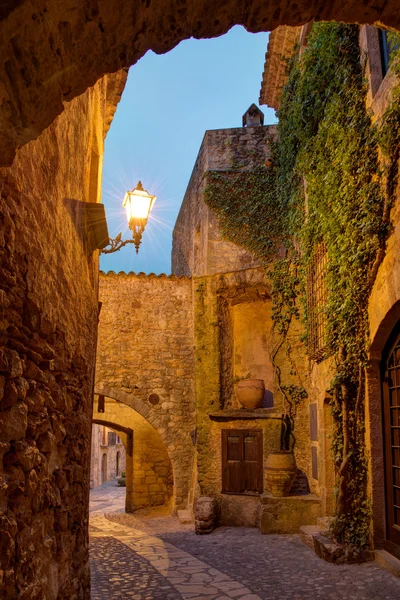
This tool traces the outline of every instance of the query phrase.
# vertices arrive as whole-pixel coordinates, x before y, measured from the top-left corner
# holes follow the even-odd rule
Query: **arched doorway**
[[[105,452],[102,456],[101,471],[101,482],[102,484],[106,482],[107,480],[107,455]]]
[[[400,320],[395,327],[388,341],[383,355],[382,366],[383,427],[384,431],[385,484],[386,532],[386,548],[400,558]]]

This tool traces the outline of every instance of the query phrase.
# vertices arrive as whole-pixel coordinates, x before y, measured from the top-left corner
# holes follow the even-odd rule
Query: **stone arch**
[[[132,467],[133,461],[133,430],[125,427],[117,423],[100,418],[95,418],[91,420],[93,424],[98,424],[113,429],[119,433],[125,448],[126,454],[126,475],[127,473],[126,483],[125,508],[126,512],[134,512],[133,493],[133,471]]]
[[[2,167],[10,165],[18,147],[37,137],[64,109],[63,102],[71,100],[82,93],[107,73],[113,73],[134,64],[150,49],[159,54],[166,53],[184,39],[216,37],[225,33],[234,25],[242,25],[250,32],[269,31],[283,24],[297,26],[313,20],[336,20],[369,24],[378,23],[394,28],[400,29],[400,17],[397,0],[389,0],[380,4],[363,0],[322,2],[318,0],[301,0],[295,4],[277,0],[249,0],[244,7],[242,0],[231,0],[227,3],[211,3],[206,0],[188,0],[178,4],[174,0],[133,2],[118,0],[94,5],[89,1],[78,3],[66,0],[61,4],[56,0],[40,0],[33,5],[27,0],[20,0],[15,9],[15,2],[7,1],[0,11],[0,52],[3,59],[0,69],[0,78],[4,95],[0,116],[0,154]]]
[[[100,393],[110,399],[131,409],[154,431],[160,442],[154,437],[151,449],[153,456],[157,451],[157,446],[161,451],[161,455],[154,468],[150,468],[147,473],[142,473],[149,465],[141,465],[137,462],[135,452],[135,443],[140,445],[142,456],[145,442],[142,433],[141,437],[135,436],[135,428],[129,429],[132,433],[129,465],[127,457],[127,487],[128,485],[128,469],[132,478],[132,499],[130,503],[131,508],[129,512],[143,506],[154,505],[168,503],[168,499],[172,496],[172,509],[186,505],[186,498],[182,496],[182,489],[186,489],[182,483],[182,479],[187,479],[187,474],[180,469],[180,457],[163,429],[158,426],[154,417],[143,408],[140,403],[132,403],[129,398],[131,395],[104,387]],[[125,428],[101,417],[94,409],[94,415],[93,422],[107,424],[107,426],[123,432]],[[164,485],[161,479],[166,483],[168,490],[172,485],[172,493],[164,491],[164,502],[157,501],[157,497],[161,494],[155,489],[151,489],[151,486]],[[157,478],[148,485],[148,500],[144,501],[146,492],[143,486],[147,483],[148,476]],[[167,473],[168,466],[163,455],[167,458],[171,470]],[[106,402],[105,415],[107,412],[107,404]],[[146,481],[142,479],[146,474]],[[170,475],[172,475],[173,485],[171,480]],[[95,394],[99,393],[96,389]]]

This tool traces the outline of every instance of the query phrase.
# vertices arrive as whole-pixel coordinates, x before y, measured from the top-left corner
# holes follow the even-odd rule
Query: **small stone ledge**
[[[310,526],[304,526],[300,527],[300,538],[304,544],[311,548],[319,558],[331,563],[338,564],[350,564],[361,563],[374,560],[374,552],[370,550],[366,549],[360,552],[352,545],[341,544],[337,543],[328,537],[328,530],[322,530],[319,525],[312,525]]]
[[[269,493],[265,493],[260,496],[261,503],[259,510],[259,529],[262,534],[275,534],[298,533],[301,526],[314,524],[321,514],[322,508],[321,498],[313,494],[297,496],[275,497]]]
[[[282,416],[281,413],[276,412],[276,409],[266,408],[259,408],[250,410],[242,409],[237,409],[221,410],[209,413],[209,419],[216,421],[248,420],[265,419],[272,419],[281,420]]]
[[[375,550],[375,560],[377,564],[395,576],[400,578],[400,560],[385,550]]]

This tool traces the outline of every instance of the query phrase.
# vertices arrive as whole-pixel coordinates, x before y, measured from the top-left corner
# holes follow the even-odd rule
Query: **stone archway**
[[[134,512],[133,493],[133,438],[133,433],[132,429],[125,427],[120,424],[100,418],[93,418],[92,423],[108,427],[119,433],[125,448],[126,454],[126,484],[125,507],[126,512]]]
[[[130,499],[128,512],[146,507],[163,505],[173,509],[176,505],[176,496],[175,473],[177,473],[179,490],[180,473],[177,464],[172,461],[169,455],[167,444],[155,426],[130,405],[107,395],[104,402],[104,413],[99,413],[94,404],[93,423],[105,424],[117,431],[123,431],[127,429],[120,424],[129,425],[130,436],[129,440],[130,446],[127,450],[126,474],[127,478],[127,493]]]
[[[0,69],[0,81],[2,85],[2,100],[0,114],[0,148],[1,166],[11,165],[17,148],[38,136],[64,110],[64,104],[82,93],[104,75],[133,65],[150,49],[160,54],[169,51],[181,41],[190,37],[207,38],[221,35],[237,24],[244,25],[250,32],[269,31],[280,25],[300,25],[313,20],[333,20],[374,24],[379,22],[389,27],[400,28],[400,17],[397,0],[388,0],[381,4],[362,0],[334,0],[330,3],[319,0],[300,0],[295,4],[277,0],[250,0],[244,6],[241,0],[217,3],[206,0],[188,0],[178,3],[174,0],[127,2],[121,0],[99,3],[88,0],[78,3],[68,0],[40,0],[33,4],[26,0],[4,2],[0,12],[0,53],[3,59]]]

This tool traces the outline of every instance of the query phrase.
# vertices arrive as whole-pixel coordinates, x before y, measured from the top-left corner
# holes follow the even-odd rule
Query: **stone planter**
[[[297,473],[297,468],[294,455],[292,452],[278,452],[276,453],[270,453],[267,458],[265,466],[267,484],[273,496],[279,497],[283,497],[288,495]]]
[[[265,388],[264,381],[260,379],[246,379],[238,382],[236,386],[236,395],[238,400],[244,409],[252,409],[256,408],[260,406],[264,396]]]

